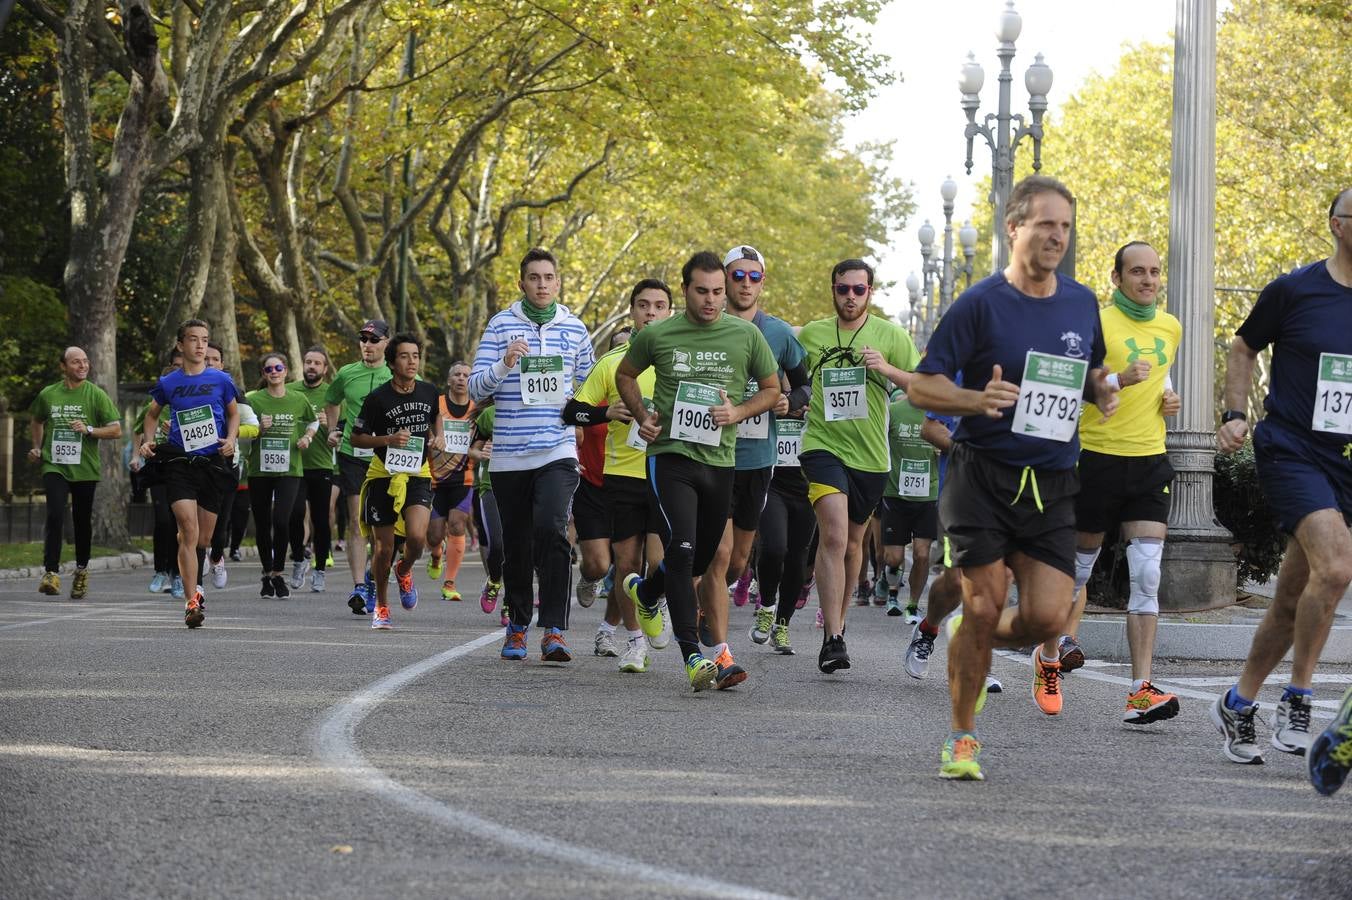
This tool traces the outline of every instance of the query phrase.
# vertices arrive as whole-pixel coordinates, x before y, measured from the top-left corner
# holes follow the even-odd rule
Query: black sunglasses
[[[748,279],[754,284],[760,282],[764,277],[763,272],[755,271],[750,271],[739,269],[731,271],[730,276],[734,282],[741,282]]]
[[[283,364],[278,363],[273,365],[264,366],[263,371],[268,374],[281,372],[285,372],[288,368]]]
[[[858,297],[863,297],[868,293],[870,286],[865,284],[856,284],[850,285],[838,283],[834,285],[835,291],[838,296],[845,297],[853,291],[854,295]]]
[[[378,343],[384,338],[370,333],[363,333],[359,335],[359,341],[362,343]]]

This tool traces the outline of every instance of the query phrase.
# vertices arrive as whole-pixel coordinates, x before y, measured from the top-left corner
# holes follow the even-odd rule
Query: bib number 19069
[[[718,389],[707,385],[690,382],[679,382],[673,410],[672,438],[709,446],[718,446],[721,442],[721,427],[715,424],[710,407],[721,403]]]

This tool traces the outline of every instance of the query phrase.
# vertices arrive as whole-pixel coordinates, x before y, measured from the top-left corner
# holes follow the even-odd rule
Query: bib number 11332
[[[1013,433],[1067,443],[1076,435],[1088,365],[1087,361],[1029,350],[1026,356],[1024,371],[1012,426]]]

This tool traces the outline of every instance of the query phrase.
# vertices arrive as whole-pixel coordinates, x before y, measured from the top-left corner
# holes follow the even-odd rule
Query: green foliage
[[[64,348],[67,331],[65,309],[56,291],[27,277],[0,275],[0,410],[26,410],[41,389],[59,378],[58,361]]]
[[[1247,441],[1243,448],[1233,454],[1216,456],[1213,485],[1214,503],[1217,519],[1232,532],[1238,547],[1238,585],[1249,581],[1264,582],[1277,573],[1288,540],[1278,527],[1277,520],[1259,484],[1252,443]]]

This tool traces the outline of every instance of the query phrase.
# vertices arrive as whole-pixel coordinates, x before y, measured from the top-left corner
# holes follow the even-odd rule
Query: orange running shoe
[[[186,601],[184,618],[186,626],[191,629],[200,627],[203,623],[205,616],[204,606],[205,608],[204,597],[200,591],[196,591],[193,596]]]
[[[1144,681],[1140,690],[1129,693],[1126,702],[1126,708],[1123,718],[1124,723],[1142,725],[1172,718],[1178,714],[1180,705],[1176,695],[1158,690],[1148,681]]]
[[[728,645],[723,643],[715,659],[717,673],[715,682],[717,689],[724,690],[735,686],[745,681],[749,674],[734,661]]]
[[[1062,713],[1063,700],[1060,689],[1061,673],[1060,661],[1050,662],[1041,659],[1040,644],[1032,650],[1032,662],[1034,674],[1032,689],[1032,695],[1035,703],[1041,712],[1050,717]]]

